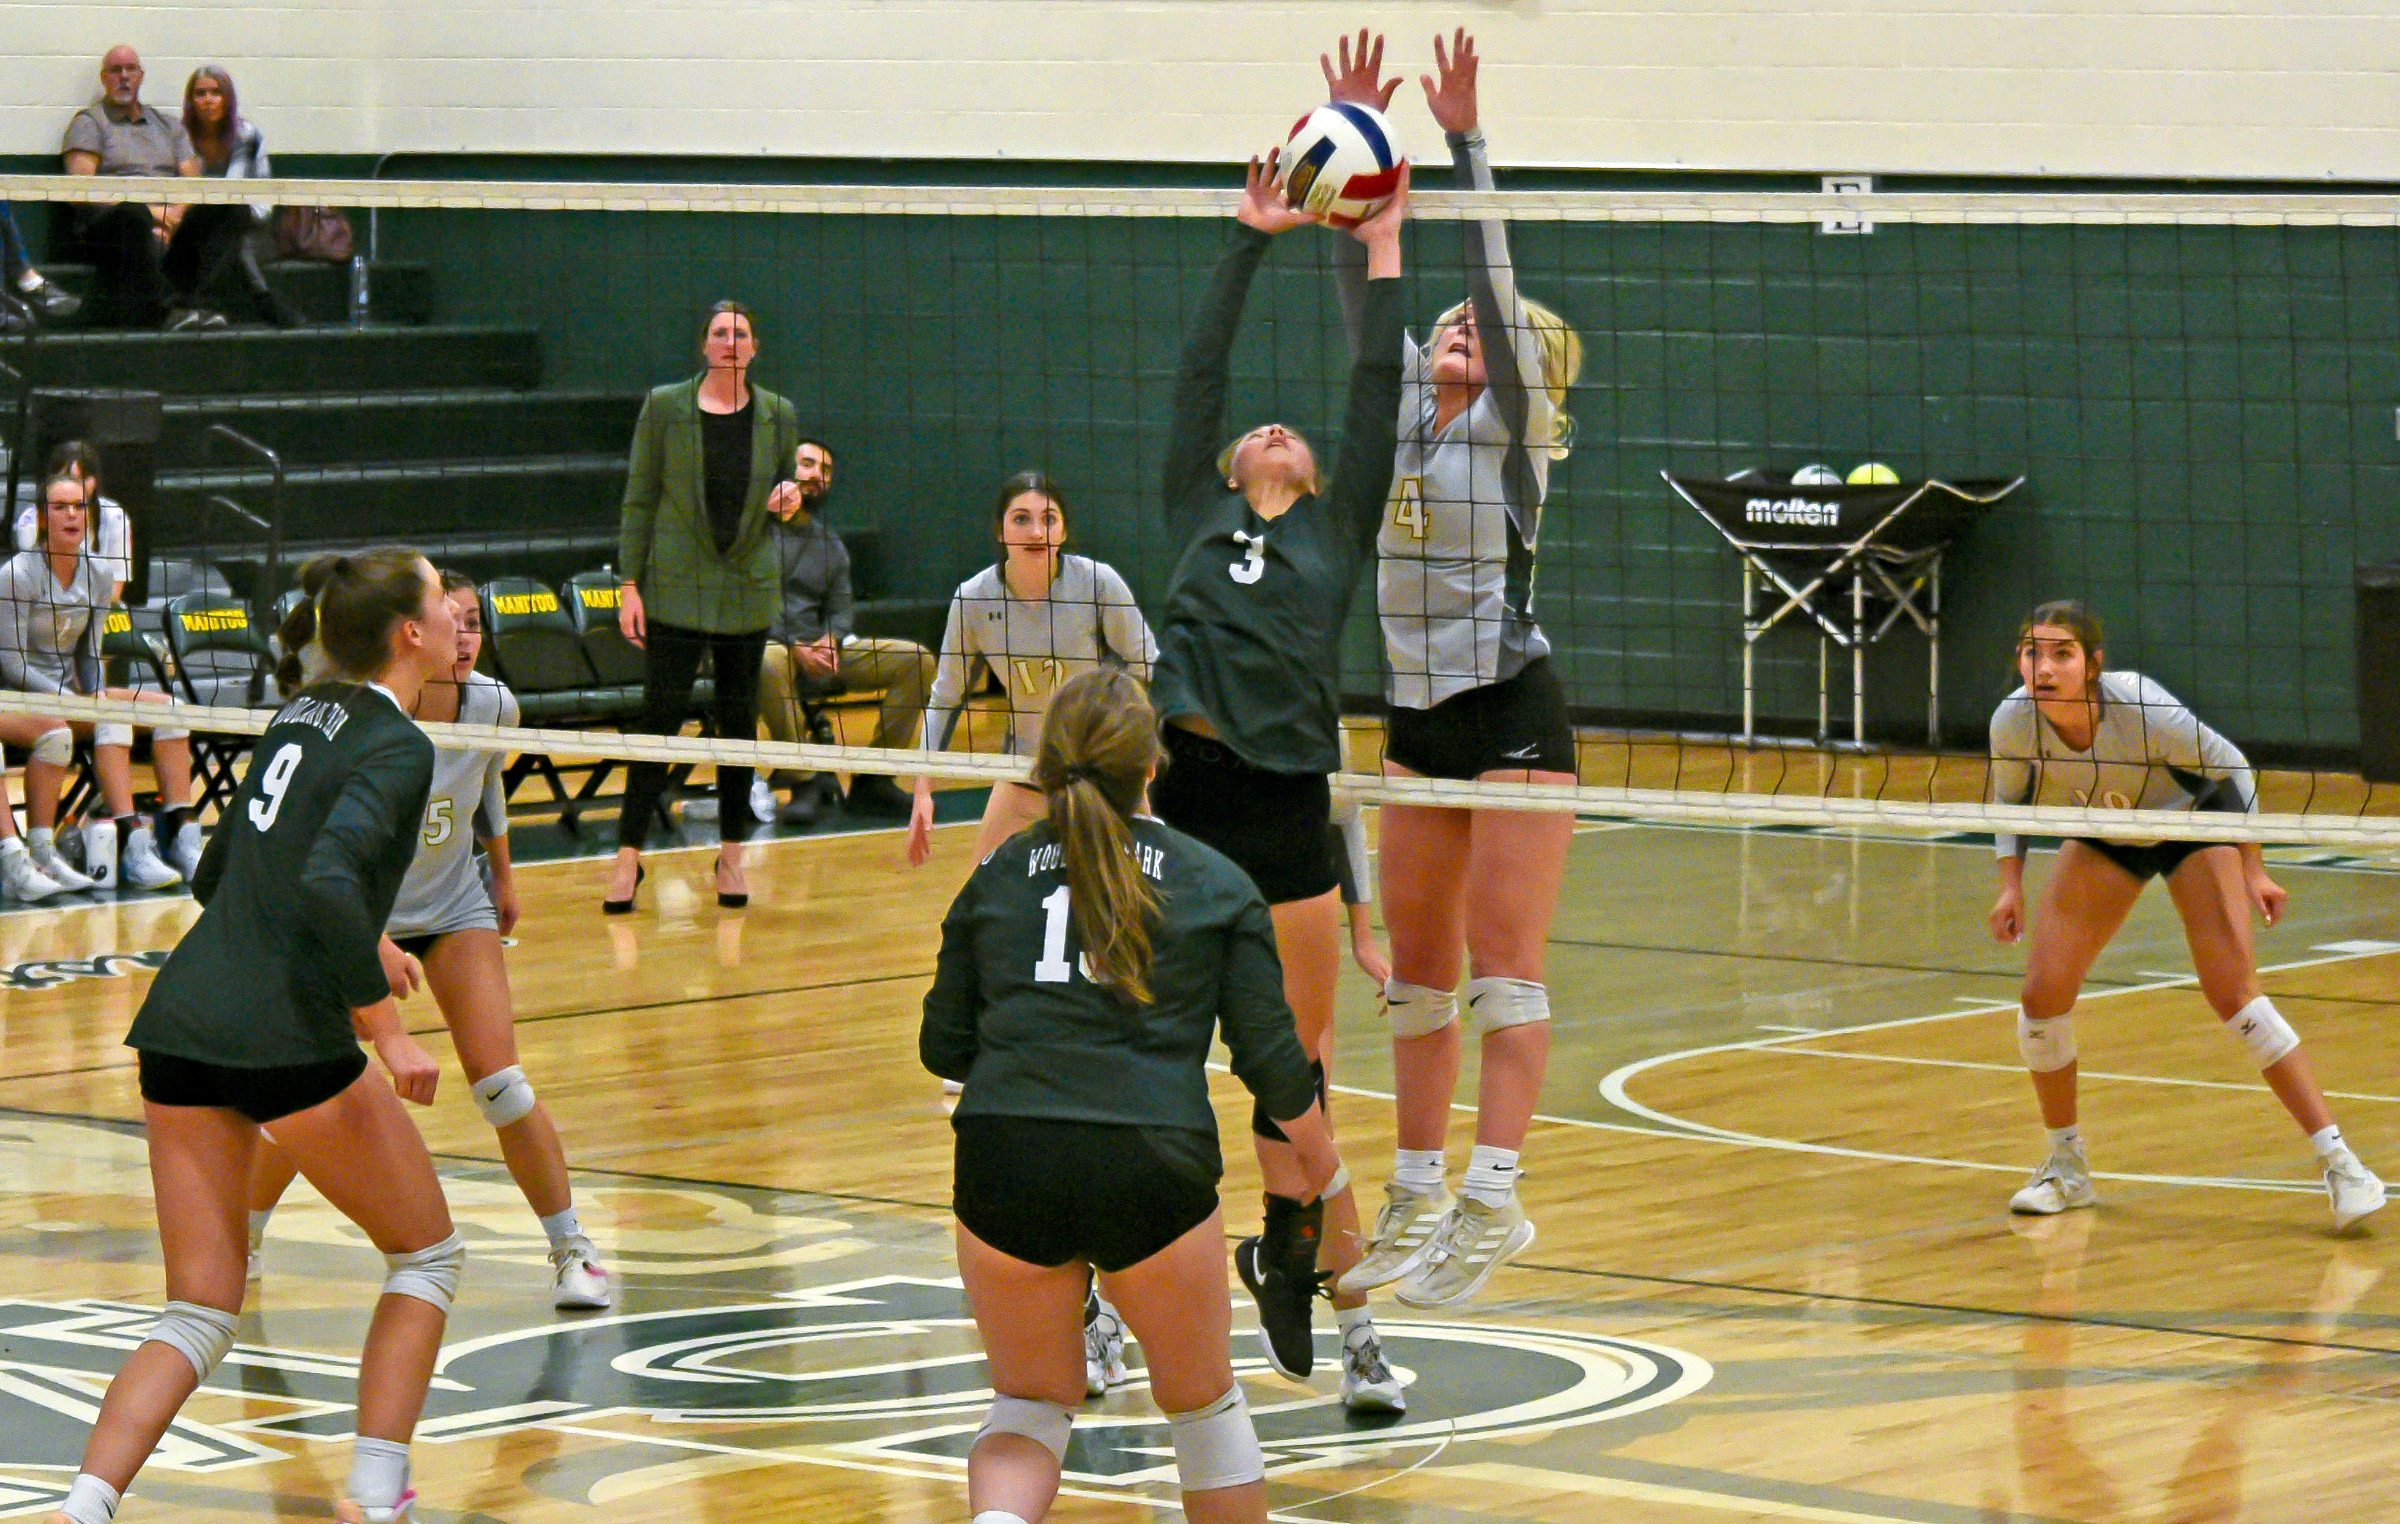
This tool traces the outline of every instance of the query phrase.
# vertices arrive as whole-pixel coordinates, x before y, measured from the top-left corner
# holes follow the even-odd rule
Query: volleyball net
[[[1496,607],[1422,497],[1391,489],[1341,639],[1347,789],[1370,801],[1577,810],[1642,819],[1848,829],[2268,840],[2367,851],[2400,848],[2400,786],[2372,783],[2377,694],[2360,677],[2357,568],[2400,557],[2391,402],[2400,385],[2400,197],[1673,189],[1456,192],[1429,162],[1412,202],[1403,308],[1419,344],[1469,295],[1479,220],[1504,219],[1516,288],[1576,335],[1580,366],[1567,380],[1554,333],[1508,333],[1556,414],[1532,548],[1480,513],[1472,546],[1532,608],[1575,725],[1578,790],[1379,777],[1392,668],[1482,682],[1513,630],[1456,652],[1395,649],[1376,610],[1442,582],[1480,619]],[[1187,544],[1161,505],[1179,362],[1239,196],[1234,190],[521,182],[480,179],[110,182],[0,176],[23,221],[40,202],[90,320],[0,344],[21,546],[39,533],[43,467],[60,440],[90,437],[124,524],[125,608],[94,648],[116,685],[166,696],[120,715],[232,738],[262,727],[276,696],[258,672],[305,560],[378,543],[412,544],[477,585],[487,668],[520,694],[524,727],[443,730],[442,739],[531,757],[934,778],[973,787],[1022,774],[1006,747],[1056,671],[1025,630],[968,646],[955,726],[930,753],[919,724],[962,585],[1003,563],[1000,486],[1021,470],[1049,477],[1066,508],[1067,552],[1109,566],[1152,626]],[[830,490],[806,504],[847,555],[854,606],[784,641],[781,721],[752,736],[635,734],[645,657],[618,633],[620,526],[636,419],[649,387],[695,375],[710,307],[742,302],[759,345],[751,375],[831,457]],[[2157,816],[2064,783],[2022,806],[1992,802],[1988,722],[2014,687],[2018,625],[2037,602],[2076,598],[2108,624],[2107,666],[2152,678],[2248,756],[2258,813]],[[266,262],[267,281],[308,323],[266,327],[234,263],[200,273],[173,300],[232,322],[133,338],[115,288],[74,264],[71,222],[108,201],[336,207],[356,231],[356,267]],[[1275,241],[1231,347],[1223,439],[1282,420],[1335,465],[1351,371],[1339,234],[1303,228]],[[98,718],[123,706],[49,691],[0,695],[0,711]],[[649,615],[695,607],[663,556],[643,573]],[[0,644],[41,644],[48,592],[10,608]],[[694,444],[669,447],[685,500],[706,497]],[[1524,497],[1509,451],[1488,446],[1482,479]],[[1010,597],[987,589],[957,612],[1010,627]],[[830,621],[847,629],[826,658],[800,653]],[[1054,599],[1114,600],[1062,575]],[[538,767],[517,802],[549,803]]]

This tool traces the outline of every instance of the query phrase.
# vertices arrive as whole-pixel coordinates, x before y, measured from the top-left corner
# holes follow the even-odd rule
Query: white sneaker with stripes
[[[1385,1185],[1387,1200],[1380,1212],[1358,1263],[1340,1277],[1339,1290],[1347,1294],[1369,1291],[1406,1277],[1418,1268],[1453,1204],[1446,1186],[1436,1186],[1431,1192],[1417,1192],[1393,1180]]]
[[[1461,1196],[1441,1224],[1416,1271],[1400,1282],[1395,1295],[1406,1305],[1421,1308],[1445,1307],[1465,1300],[1479,1292],[1495,1270],[1533,1243],[1535,1231],[1513,1190],[1500,1206],[1489,1206],[1469,1196]]]

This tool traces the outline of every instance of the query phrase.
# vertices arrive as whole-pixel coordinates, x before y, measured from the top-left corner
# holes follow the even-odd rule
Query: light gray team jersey
[[[48,555],[36,549],[18,552],[0,567],[0,681],[18,692],[95,692],[99,678],[98,648],[103,618],[113,592],[105,571],[89,557],[79,557],[74,580],[62,588],[53,573]]]
[[[2099,678],[2100,702],[2090,749],[2074,751],[2040,713],[2026,689],[2021,686],[1999,705],[1990,724],[1991,797],[1997,803],[2149,810],[2205,808],[2256,811],[2256,787],[2251,767],[2239,749],[2204,723],[2162,685],[2135,672],[2104,670]],[[2004,833],[1994,841],[2000,856],[2023,856],[2022,838]]]
[[[508,821],[503,774],[506,759],[503,753],[437,747],[432,781],[416,853],[399,890],[385,932],[395,938],[440,935],[471,928],[497,929],[497,914],[476,855],[476,840],[505,836]],[[460,693],[459,725],[514,726],[519,722],[519,705],[511,692],[498,681],[479,672],[470,674]]]
[[[1008,748],[1015,755],[1032,756],[1039,744],[1042,715],[1051,694],[1070,678],[1111,660],[1147,684],[1158,647],[1125,581],[1112,567],[1081,556],[1062,555],[1047,600],[1031,603],[1009,594],[1000,566],[985,567],[954,592],[924,722],[925,747],[935,750],[949,745],[952,727],[979,666],[995,672],[1010,700],[1011,720]]]
[[[1542,345],[1526,319],[1514,278],[1502,219],[1466,223],[1468,288],[1483,346],[1488,385],[1467,410],[1438,432],[1429,347],[1411,342],[1406,352],[1393,480],[1378,541],[1378,606],[1390,673],[1387,695],[1393,704],[1423,710],[1459,693],[1511,678],[1551,648],[1532,617],[1533,561],[1557,415],[1544,379]],[[1493,178],[1480,132],[1449,138],[1461,182],[1480,192],[1493,189]]]

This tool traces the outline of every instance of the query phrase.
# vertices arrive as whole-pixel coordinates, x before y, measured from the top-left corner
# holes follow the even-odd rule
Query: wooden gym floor
[[[1236,1336],[1270,1458],[1278,1519],[1385,1524],[1503,1521],[2295,1521],[2394,1519],[2389,1442],[2400,1389],[2400,1215],[2337,1239],[2301,1141],[2195,994],[2172,911],[2155,891],[2099,966],[2079,1022],[2099,1211],[2028,1223],[2004,1206],[2042,1149],[2008,1014],[2022,954],[1989,941],[1990,850],[1967,842],[1591,823],[1577,839],[1552,957],[1557,1046],[1523,1191],[1541,1237],[1471,1308],[1432,1317],[1377,1303],[1394,1361],[1415,1376],[1407,1418],[1378,1428],[1345,1423],[1326,1366],[1307,1390],[1274,1379]],[[959,1457],[981,1414],[981,1376],[947,1244],[948,1131],[913,1041],[942,907],[966,871],[971,829],[956,827],[924,871],[902,867],[894,831],[783,842],[759,853],[747,912],[720,913],[705,892],[706,852],[659,854],[636,917],[602,920],[596,860],[531,865],[514,962],[525,1065],[569,1142],[583,1212],[623,1280],[621,1307],[597,1319],[550,1311],[540,1237],[453,1069],[424,1122],[474,1255],[415,1463],[427,1520],[959,1521],[966,1515]],[[189,924],[190,902],[166,897],[0,919],[0,1514],[42,1512],[70,1475],[93,1400],[162,1297],[125,1029],[159,953]],[[322,1519],[345,1470],[350,1365],[381,1265],[304,1187],[277,1217],[238,1351],[134,1488],[124,1520]],[[2270,989],[2304,1035],[2346,1130],[2370,1164],[2400,1174],[2400,1090],[2388,1033],[2400,1009],[2400,862],[2288,854],[2291,919],[2261,938]],[[1056,1519],[1115,1524],[1172,1512],[1171,1453],[1139,1386],[1088,1405]],[[1346,972],[1336,1115],[1370,1208],[1389,1167],[1388,1062],[1367,980]],[[1256,1221],[1243,1098],[1220,1079],[1230,1227]],[[438,1018],[421,997],[411,1015],[440,1053]]]

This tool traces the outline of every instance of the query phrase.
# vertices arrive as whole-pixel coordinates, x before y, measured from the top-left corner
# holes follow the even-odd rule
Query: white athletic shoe
[[[97,879],[79,872],[66,862],[57,849],[54,836],[46,831],[36,831],[27,844],[27,854],[31,865],[41,877],[56,885],[58,891],[79,892],[97,887]]]
[[[780,802],[765,776],[755,773],[749,795],[749,805],[754,822],[764,825],[773,825],[778,817]]]
[[[173,887],[183,882],[183,877],[159,856],[151,826],[135,828],[123,842],[120,866],[121,877],[127,883],[144,890],[159,890]]]
[[[1417,1270],[1399,1283],[1395,1294],[1402,1303],[1419,1308],[1441,1307],[1464,1301],[1479,1292],[1494,1271],[1533,1242],[1536,1233],[1512,1189],[1504,1204],[1493,1208],[1463,1194],[1442,1221]]]
[[[10,897],[26,903],[38,902],[64,891],[65,886],[42,871],[23,844],[10,837],[6,845],[0,845],[0,885]]]
[[[83,845],[83,875],[93,889],[112,890],[118,887],[118,833],[112,820],[95,820],[82,826],[81,837]]]
[[[1124,1326],[1118,1312],[1099,1294],[1096,1284],[1087,1295],[1084,1328],[1084,1345],[1086,1356],[1086,1396],[1095,1398],[1103,1396],[1114,1386],[1124,1385],[1129,1380],[1124,1355]]]
[[[607,1272],[599,1265],[596,1247],[588,1238],[579,1235],[565,1240],[550,1252],[549,1258],[554,1268],[554,1306],[561,1310],[597,1310],[611,1307],[614,1297],[613,1286]]]
[[[2344,1230],[2386,1205],[2386,1188],[2383,1182],[2360,1162],[2354,1154],[2345,1149],[2328,1163],[2323,1175],[2338,1230]]]
[[[165,844],[159,855],[187,882],[194,881],[204,848],[204,833],[197,820],[187,820],[172,840]]]
[[[1346,1410],[1355,1414],[1398,1414],[1406,1411],[1406,1398],[1402,1382],[1385,1361],[1380,1340],[1371,1323],[1361,1323],[1344,1337],[1342,1397]]]
[[[2097,1198],[2086,1156],[2078,1145],[2056,1146],[2048,1159],[2011,1199],[2010,1210],[2017,1214],[2043,1216],[2096,1206]]]
[[[1369,1291],[1410,1275],[1420,1266],[1453,1203],[1445,1184],[1428,1193],[1418,1193],[1394,1181],[1386,1183],[1387,1202],[1379,1213],[1360,1261],[1339,1279],[1339,1290],[1347,1294]]]

